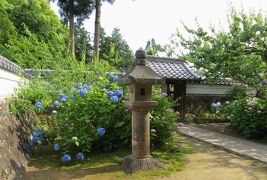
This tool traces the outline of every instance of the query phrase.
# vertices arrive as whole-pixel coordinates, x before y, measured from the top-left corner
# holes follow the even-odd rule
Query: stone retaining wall
[[[0,161],[0,180],[13,179],[23,179],[26,172],[26,166],[28,162],[29,158],[28,137],[29,139],[32,125],[30,120],[29,115],[23,117],[17,118],[10,115],[7,103],[2,100],[0,103]]]

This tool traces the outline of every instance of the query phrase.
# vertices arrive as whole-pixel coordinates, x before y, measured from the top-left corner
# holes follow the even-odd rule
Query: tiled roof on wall
[[[169,58],[156,57],[148,56],[146,59],[147,63],[147,67],[148,66],[155,72],[159,75],[167,79],[184,80],[197,81],[201,81],[201,76],[198,75],[193,69],[189,67],[188,63],[181,61],[177,59]]]
[[[0,55],[0,68],[3,69],[16,73],[18,73],[23,72],[22,68],[14,63],[10,61],[4,57]]]

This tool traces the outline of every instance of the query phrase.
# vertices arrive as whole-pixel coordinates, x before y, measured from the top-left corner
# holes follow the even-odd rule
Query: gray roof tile
[[[168,58],[156,57],[148,56],[146,59],[147,63],[147,67],[148,66],[155,72],[159,75],[165,78],[172,79],[186,80],[190,80],[194,81],[197,80],[201,80],[201,77],[194,72],[194,70],[190,68],[186,62],[181,61],[177,59]]]

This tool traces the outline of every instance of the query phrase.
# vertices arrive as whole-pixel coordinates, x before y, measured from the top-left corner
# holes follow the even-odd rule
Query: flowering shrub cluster
[[[267,128],[267,101],[264,99],[262,99],[254,97],[240,97],[231,103],[227,105],[223,108],[223,112],[225,113],[230,120],[233,127],[248,138],[261,138],[265,136],[266,136]]]
[[[175,113],[174,111],[171,107],[177,105],[177,102],[175,102],[170,99],[172,97],[168,97],[168,94],[164,93],[159,93],[161,89],[157,89],[157,90],[153,95],[153,100],[157,101],[159,103],[156,107],[152,109],[151,114],[152,115],[151,120],[151,134],[152,134],[151,138],[151,142],[154,147],[161,147],[165,145],[167,143],[172,140],[173,136],[172,136],[174,131],[176,128],[185,125],[181,122],[178,122],[182,119],[181,118],[180,112],[176,111]]]
[[[123,97],[127,96],[126,87],[120,87],[118,83],[119,77],[113,74],[105,74],[108,70],[100,64],[96,66],[92,68],[92,73],[83,73],[81,69],[71,72],[63,71],[59,71],[48,79],[33,79],[18,92],[17,96],[11,104],[11,111],[17,115],[23,115],[24,111],[34,110],[37,115],[35,119],[37,126],[39,130],[33,134],[33,138],[29,142],[29,146],[33,149],[38,144],[53,144],[52,148],[57,152],[62,153],[62,162],[68,162],[74,159],[84,160],[84,153],[91,151],[109,151],[124,146],[131,147],[131,112],[127,109],[123,103]],[[157,107],[151,111],[151,143],[156,147],[162,146],[172,138],[173,131],[177,126],[176,121],[182,115],[178,112],[167,111],[173,106],[166,94],[160,94],[160,91],[155,91],[153,99],[159,102]],[[79,82],[87,82],[85,83],[77,83]]]

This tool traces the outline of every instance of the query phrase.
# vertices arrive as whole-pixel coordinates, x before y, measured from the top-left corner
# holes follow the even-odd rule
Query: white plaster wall
[[[19,83],[23,81],[19,76],[11,72],[4,70],[0,68],[0,99],[2,99],[10,96],[14,93],[16,88],[18,88],[19,84]]]
[[[204,84],[187,84],[186,89],[186,94],[189,95],[218,95],[216,96],[222,95],[226,95],[231,93],[232,86],[222,85],[216,85],[212,86]]]

